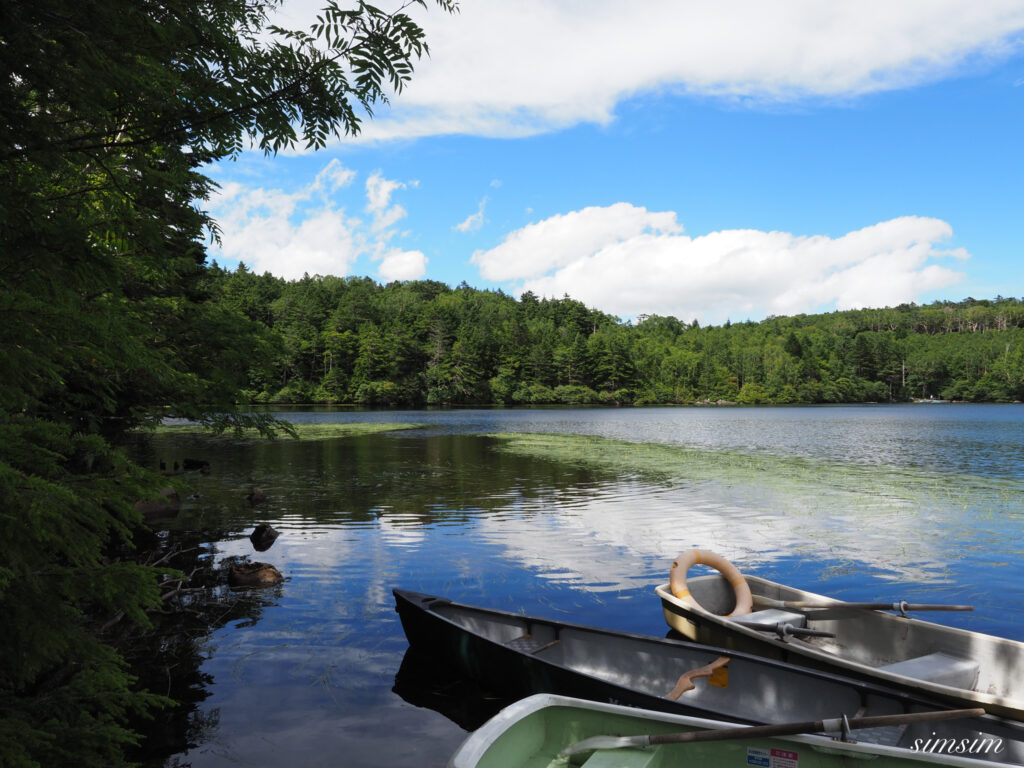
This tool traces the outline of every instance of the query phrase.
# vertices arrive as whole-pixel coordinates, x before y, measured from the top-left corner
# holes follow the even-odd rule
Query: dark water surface
[[[165,717],[156,726],[179,752],[149,760],[153,766],[441,766],[471,729],[502,702],[410,654],[395,611],[390,589],[399,587],[442,595],[454,600],[661,636],[667,631],[652,587],[667,580],[668,567],[678,551],[693,546],[716,550],[752,574],[848,599],[973,603],[974,613],[941,615],[946,623],[1024,640],[1024,570],[1021,565],[1024,476],[1024,406],[920,406],[708,409],[699,408],[404,411],[297,410],[283,414],[294,421],[388,421],[424,424],[424,429],[318,441],[231,444],[193,436],[155,437],[146,454],[148,461],[208,460],[213,472],[187,476],[200,497],[186,502],[178,516],[162,524],[164,540],[198,548],[197,565],[210,569],[242,557],[272,563],[287,577],[283,585],[238,598],[217,586],[225,607],[210,632],[195,631],[193,666],[166,658],[167,680],[191,680],[195,704],[187,724]],[[694,448],[671,472],[644,473],[508,453],[493,432],[557,432]],[[267,552],[255,553],[247,535],[259,522],[271,523],[282,535]],[[267,491],[267,502],[252,508],[243,497],[255,485]],[[701,455],[730,457],[704,464]]]

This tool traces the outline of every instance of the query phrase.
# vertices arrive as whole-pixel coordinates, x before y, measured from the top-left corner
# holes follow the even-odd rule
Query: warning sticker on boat
[[[747,764],[759,768],[798,768],[798,753],[793,751],[773,748],[766,749],[747,747]]]

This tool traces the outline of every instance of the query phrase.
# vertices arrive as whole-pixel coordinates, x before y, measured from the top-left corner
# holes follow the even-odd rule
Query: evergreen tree
[[[0,380],[0,732],[0,764],[7,766],[117,765],[134,737],[124,726],[126,715],[161,703],[157,697],[137,691],[112,641],[130,626],[146,627],[146,611],[161,602],[155,570],[131,563],[134,532],[141,522],[132,502],[156,493],[160,478],[130,463],[119,446],[127,431],[174,414],[220,428],[256,426],[269,433],[281,425],[234,409],[250,383],[247,368],[273,355],[272,331],[265,324],[276,281],[257,281],[258,295],[226,297],[218,270],[207,268],[204,240],[217,227],[198,207],[212,187],[201,166],[238,153],[248,139],[269,153],[298,143],[322,148],[331,134],[358,132],[362,116],[409,80],[414,62],[427,48],[422,32],[407,15],[360,4],[348,12],[330,2],[312,33],[273,29],[267,23],[275,3],[264,0],[38,0],[0,3],[0,333],[4,364]]]

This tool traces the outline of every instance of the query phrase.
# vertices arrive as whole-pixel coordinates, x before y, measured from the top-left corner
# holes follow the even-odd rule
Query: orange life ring
[[[686,578],[687,572],[693,565],[702,564],[715,568],[727,579],[733,588],[735,599],[735,607],[730,616],[750,614],[753,606],[751,590],[739,570],[723,557],[707,550],[692,549],[683,553],[673,561],[670,572],[670,588],[675,597],[697,607],[701,607],[693,597],[688,588]]]

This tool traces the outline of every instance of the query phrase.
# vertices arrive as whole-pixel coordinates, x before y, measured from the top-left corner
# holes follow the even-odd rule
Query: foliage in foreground
[[[978,401],[1024,401],[1024,301],[1000,298],[794,316],[708,327],[660,316],[641,317],[637,324],[626,323],[572,299],[541,299],[528,292],[518,300],[504,294],[429,281],[397,282],[382,286],[367,278],[310,277],[288,282],[268,274],[257,276],[242,265],[232,273],[215,266],[206,274],[210,292],[221,304],[263,325],[279,343],[271,365],[250,369],[249,389],[254,400],[273,403],[334,402],[380,405],[465,404],[633,404],[709,402],[766,403],[830,403],[906,401],[912,397]]]
[[[352,133],[388,91],[401,91],[426,46],[421,29],[403,12],[389,13],[361,3],[346,12],[331,2],[311,34],[270,28],[267,18],[276,0],[38,0],[0,5],[0,350],[0,653],[0,764],[7,766],[117,765],[134,737],[125,720],[160,703],[160,698],[138,691],[116,648],[149,625],[149,612],[160,604],[156,568],[135,565],[135,543],[141,522],[133,501],[154,495],[162,479],[131,464],[119,447],[130,429],[155,425],[165,416],[185,417],[216,429],[280,429],[272,418],[237,411],[248,368],[272,363],[276,339],[263,326],[212,297],[205,279],[205,237],[217,227],[197,206],[212,187],[201,166],[238,153],[247,139],[270,153],[294,144],[322,147],[330,134]],[[454,10],[454,0],[437,0],[443,9]]]

